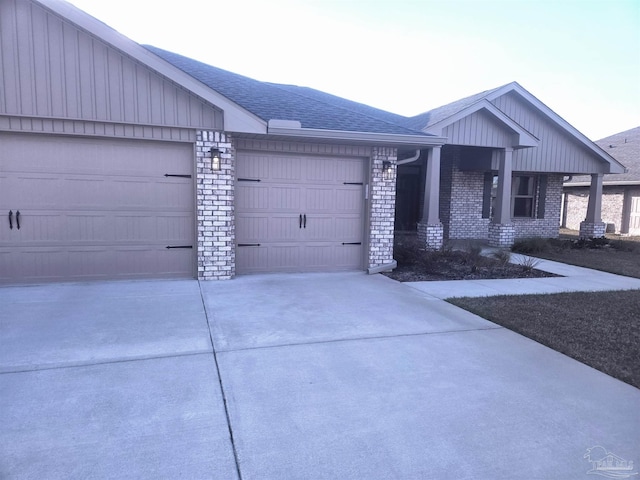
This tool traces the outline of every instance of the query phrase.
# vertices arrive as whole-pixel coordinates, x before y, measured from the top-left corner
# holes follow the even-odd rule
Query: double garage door
[[[194,195],[192,175],[193,146],[188,144],[0,134],[0,283],[14,283],[108,279],[174,277],[194,277]]]
[[[363,268],[364,239],[365,161],[361,158],[337,158],[325,156],[308,156],[275,154],[239,151],[237,155],[236,180],[236,273],[358,270]]]

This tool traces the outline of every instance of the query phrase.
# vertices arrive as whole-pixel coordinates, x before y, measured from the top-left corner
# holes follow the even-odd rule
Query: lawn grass
[[[537,257],[626,276],[640,278],[640,237],[630,237],[608,236],[607,240],[587,241],[581,241],[565,233],[560,239],[527,239],[517,241],[512,250]]]
[[[632,291],[567,293],[547,295],[504,296],[471,298],[452,298],[447,301],[527,337],[640,389],[640,291]]]

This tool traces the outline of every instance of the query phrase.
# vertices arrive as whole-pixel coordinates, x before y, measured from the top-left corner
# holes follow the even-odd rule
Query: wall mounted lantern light
[[[219,171],[221,168],[221,153],[222,153],[220,149],[213,147],[210,149],[211,157],[211,167],[213,171]]]
[[[392,165],[390,161],[385,160],[382,164],[382,171],[383,179],[387,180],[391,180],[392,178]]]

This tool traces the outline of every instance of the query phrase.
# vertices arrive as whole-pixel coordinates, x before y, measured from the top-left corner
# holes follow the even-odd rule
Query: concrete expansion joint
[[[467,329],[459,329],[401,334],[364,337],[343,338],[339,339],[323,340],[295,343],[291,343],[276,345],[271,345],[251,347],[246,347],[234,349],[219,349],[216,353],[228,353],[258,350],[263,350],[312,345],[332,344],[339,343],[377,340],[399,338],[414,337],[447,334],[461,333],[477,331],[496,330],[503,330],[506,328],[499,325],[494,326],[473,328]],[[440,300],[440,299],[433,297],[433,299]]]

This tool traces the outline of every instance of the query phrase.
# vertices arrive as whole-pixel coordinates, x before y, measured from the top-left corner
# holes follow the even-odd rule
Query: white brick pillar
[[[395,209],[397,161],[397,149],[384,147],[373,147],[371,159],[371,178],[369,191],[370,219],[368,263],[368,273],[377,273],[394,269],[398,265],[393,256]]]
[[[235,227],[234,204],[235,151],[231,136],[223,132],[198,131],[196,143],[196,195],[198,280],[231,279],[235,274]],[[220,170],[214,171],[212,167],[211,148],[220,150]]]
[[[417,235],[419,240],[425,244],[428,250],[438,250],[442,248],[443,244],[443,237],[444,229],[439,217],[440,177],[440,167],[441,147],[434,147],[429,150],[426,167],[425,180],[425,186],[423,210],[423,215],[421,220],[417,226]]]

